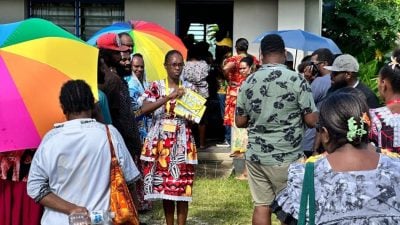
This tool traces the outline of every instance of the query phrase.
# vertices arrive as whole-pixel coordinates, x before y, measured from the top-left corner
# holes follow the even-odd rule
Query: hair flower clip
[[[362,122],[368,125],[369,128],[371,126],[371,122],[369,117],[367,113],[365,111],[362,115],[361,120]]]
[[[399,64],[396,59],[395,57],[391,56],[391,62],[387,64],[390,66],[391,66],[392,70],[394,70],[397,64],[398,66]]]
[[[349,141],[353,141],[355,137],[360,137],[368,132],[364,130],[364,126],[362,122],[362,126],[361,124],[360,129],[358,125],[357,126],[355,119],[354,121],[354,117],[350,117],[352,118],[349,118],[347,122],[348,122],[348,129],[349,129],[347,133],[347,140]]]

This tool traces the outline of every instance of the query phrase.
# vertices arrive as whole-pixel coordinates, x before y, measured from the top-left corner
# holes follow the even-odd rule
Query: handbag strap
[[[111,136],[108,125],[105,125],[106,127],[107,136],[110,147],[111,156],[112,158],[116,158],[114,147],[113,145]]]
[[[309,221],[308,225],[314,225],[315,223],[315,198],[314,177],[314,163],[312,162],[307,162],[305,166],[305,172],[303,182],[301,197],[299,215],[298,221],[298,225],[305,225],[306,223],[306,216],[307,206],[308,208],[309,218],[308,216]]]

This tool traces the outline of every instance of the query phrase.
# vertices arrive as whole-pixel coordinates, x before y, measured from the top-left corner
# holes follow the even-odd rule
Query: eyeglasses
[[[170,66],[173,67],[182,67],[186,64],[182,63],[172,63],[168,64],[165,64]]]

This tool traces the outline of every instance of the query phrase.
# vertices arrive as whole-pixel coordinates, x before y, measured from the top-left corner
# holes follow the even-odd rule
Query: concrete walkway
[[[198,150],[198,158],[199,162],[196,168],[196,176],[212,178],[228,177],[232,174],[233,170],[233,160],[229,157],[230,153],[230,148],[226,147],[223,148],[221,147],[212,146],[205,149]]]

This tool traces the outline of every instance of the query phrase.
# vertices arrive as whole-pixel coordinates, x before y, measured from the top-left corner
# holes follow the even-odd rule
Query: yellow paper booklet
[[[206,99],[204,98],[200,95],[193,91],[189,89],[185,89],[185,93],[181,98],[177,100],[177,105],[176,105],[174,110],[177,115],[182,116],[187,118],[187,117],[191,116],[193,121],[197,123],[199,123],[205,111],[206,107],[205,105]]]

